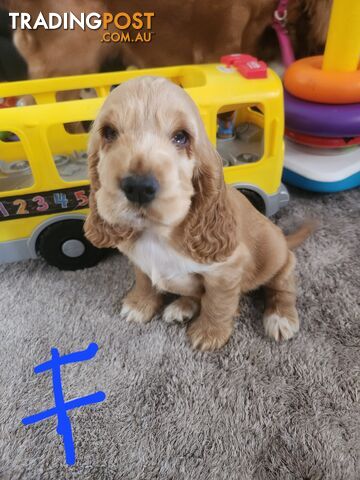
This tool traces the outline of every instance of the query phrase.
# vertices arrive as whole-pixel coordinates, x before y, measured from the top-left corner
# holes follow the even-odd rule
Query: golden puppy
[[[291,338],[299,330],[294,278],[295,256],[289,249],[302,241],[309,232],[306,227],[286,239],[282,231],[256,210],[240,192],[224,183],[221,159],[208,139],[196,105],[182,88],[162,78],[143,77],[123,83],[115,89],[106,100],[93,126],[89,146],[89,168],[91,184],[90,206],[91,210],[85,225],[86,236],[97,247],[115,247],[128,256],[135,266],[136,283],[123,302],[122,315],[128,319],[142,323],[148,322],[161,309],[164,291],[181,296],[163,310],[163,318],[167,321],[182,321],[196,317],[189,326],[188,333],[192,345],[202,350],[212,350],[223,346],[231,335],[240,295],[264,284],[266,296],[264,324],[266,334],[276,340]]]

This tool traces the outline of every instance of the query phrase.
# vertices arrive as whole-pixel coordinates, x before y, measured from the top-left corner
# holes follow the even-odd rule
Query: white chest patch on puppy
[[[169,245],[166,240],[151,232],[145,232],[136,242],[133,249],[127,253],[130,258],[144,273],[148,275],[154,285],[161,285],[167,281],[177,281],[185,280],[189,275],[198,273],[198,274],[206,272],[212,269],[214,265],[201,264],[194,261],[187,257],[180,254]]]

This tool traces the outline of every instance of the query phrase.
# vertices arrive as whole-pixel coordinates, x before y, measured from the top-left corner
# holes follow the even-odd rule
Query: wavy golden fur
[[[194,148],[194,155],[197,161],[194,171],[192,182],[195,194],[189,211],[183,222],[174,230],[174,236],[179,236],[179,248],[185,247],[187,253],[195,260],[201,263],[224,261],[235,250],[237,239],[233,234],[235,223],[234,215],[227,201],[226,188],[222,173],[222,161],[206,137],[206,141]]]
[[[121,241],[129,240],[135,236],[135,231],[129,226],[122,226],[118,225],[114,226],[110,224],[99,215],[97,207],[97,203],[95,197],[96,193],[99,189],[100,185],[97,169],[99,160],[98,151],[99,153],[99,143],[97,138],[93,135],[88,148],[88,167],[89,178],[91,185],[91,190],[89,198],[89,204],[91,211],[86,220],[85,228],[89,241],[97,247],[100,248],[107,248],[116,247]]]
[[[89,146],[89,168],[91,185],[90,214],[85,225],[86,236],[94,245],[115,247],[128,256],[135,266],[135,285],[123,302],[122,317],[139,322],[147,322],[161,309],[165,292],[175,293],[180,297],[164,309],[163,314],[164,321],[183,321],[195,318],[189,325],[188,334],[193,346],[205,350],[213,350],[225,344],[231,335],[240,295],[261,286],[265,286],[266,302],[264,325],[266,334],[277,340],[290,338],[298,331],[299,323],[295,304],[294,257],[281,230],[255,209],[242,194],[224,183],[221,159],[209,141],[196,105],[182,88],[164,79],[155,77],[140,77],[118,86],[106,100],[93,126]],[[156,178],[158,189],[154,198],[146,205],[132,201],[123,187],[123,180],[135,175]],[[306,228],[289,238],[289,245],[295,247],[310,233]],[[175,142],[179,131],[186,134],[181,143]]]

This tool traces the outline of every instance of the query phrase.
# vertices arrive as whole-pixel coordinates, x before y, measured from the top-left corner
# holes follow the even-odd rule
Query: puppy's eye
[[[113,142],[118,136],[118,131],[113,127],[109,125],[105,125],[101,128],[100,132],[102,137],[108,142]]]
[[[182,130],[175,133],[172,138],[172,141],[176,146],[183,147],[187,146],[189,142],[189,134],[184,130]]]

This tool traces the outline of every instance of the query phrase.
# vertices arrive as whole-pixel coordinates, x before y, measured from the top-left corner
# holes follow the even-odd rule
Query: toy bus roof
[[[112,86],[142,75],[150,75],[166,77],[184,87],[200,108],[204,107],[232,105],[239,103],[260,103],[266,99],[282,95],[282,87],[280,79],[271,69],[267,69],[267,78],[261,79],[246,79],[234,68],[228,68],[222,64],[208,64],[202,65],[177,66],[96,74],[73,76],[5,83],[0,84],[0,97],[16,97],[31,95],[36,99],[37,115],[41,114],[38,107],[51,104],[53,110],[56,102],[56,93],[60,92],[90,88],[95,89],[98,97],[97,99],[86,99],[88,114],[95,114],[92,108],[101,105],[100,99],[108,95]],[[18,107],[0,109],[0,118],[20,122]],[[67,108],[61,108],[61,113],[66,116]],[[17,121],[11,114],[17,109]],[[56,107],[64,105],[69,102],[58,102]],[[47,108],[40,110],[45,116],[48,112]],[[80,117],[84,120],[84,109],[80,107],[82,111]],[[72,102],[72,111],[78,106]],[[72,115],[71,121],[78,121]],[[74,102],[84,102],[84,100],[75,100]],[[29,113],[33,108],[29,105]],[[26,116],[25,110],[21,112]],[[62,115],[62,119],[66,121]]]
[[[32,165],[35,180],[32,187],[1,193],[0,197],[11,195],[18,195],[88,184],[88,180],[69,182],[61,177],[52,158],[52,153],[64,148],[64,153],[86,147],[87,133],[72,134],[66,131],[62,124],[94,119],[104,100],[110,91],[112,86],[142,75],[152,75],[165,77],[183,86],[198,106],[211,141],[216,145],[216,115],[223,106],[229,110],[240,105],[264,104],[266,114],[262,116],[256,111],[246,108],[247,114],[263,122],[265,134],[263,159],[258,162],[225,168],[225,178],[228,183],[238,184],[257,185],[259,189],[271,195],[276,194],[280,182],[283,154],[283,91],[280,79],[273,71],[267,69],[267,79],[246,79],[234,68],[227,68],[222,64],[209,64],[207,65],[180,66],[47,79],[0,84],[0,97],[18,97],[32,94],[38,104],[29,106],[0,108],[0,131],[10,131],[19,136],[21,142],[9,142],[0,144],[9,159],[16,159],[22,147]],[[87,88],[95,88],[98,98],[57,102],[55,93],[70,90],[79,90]]]

